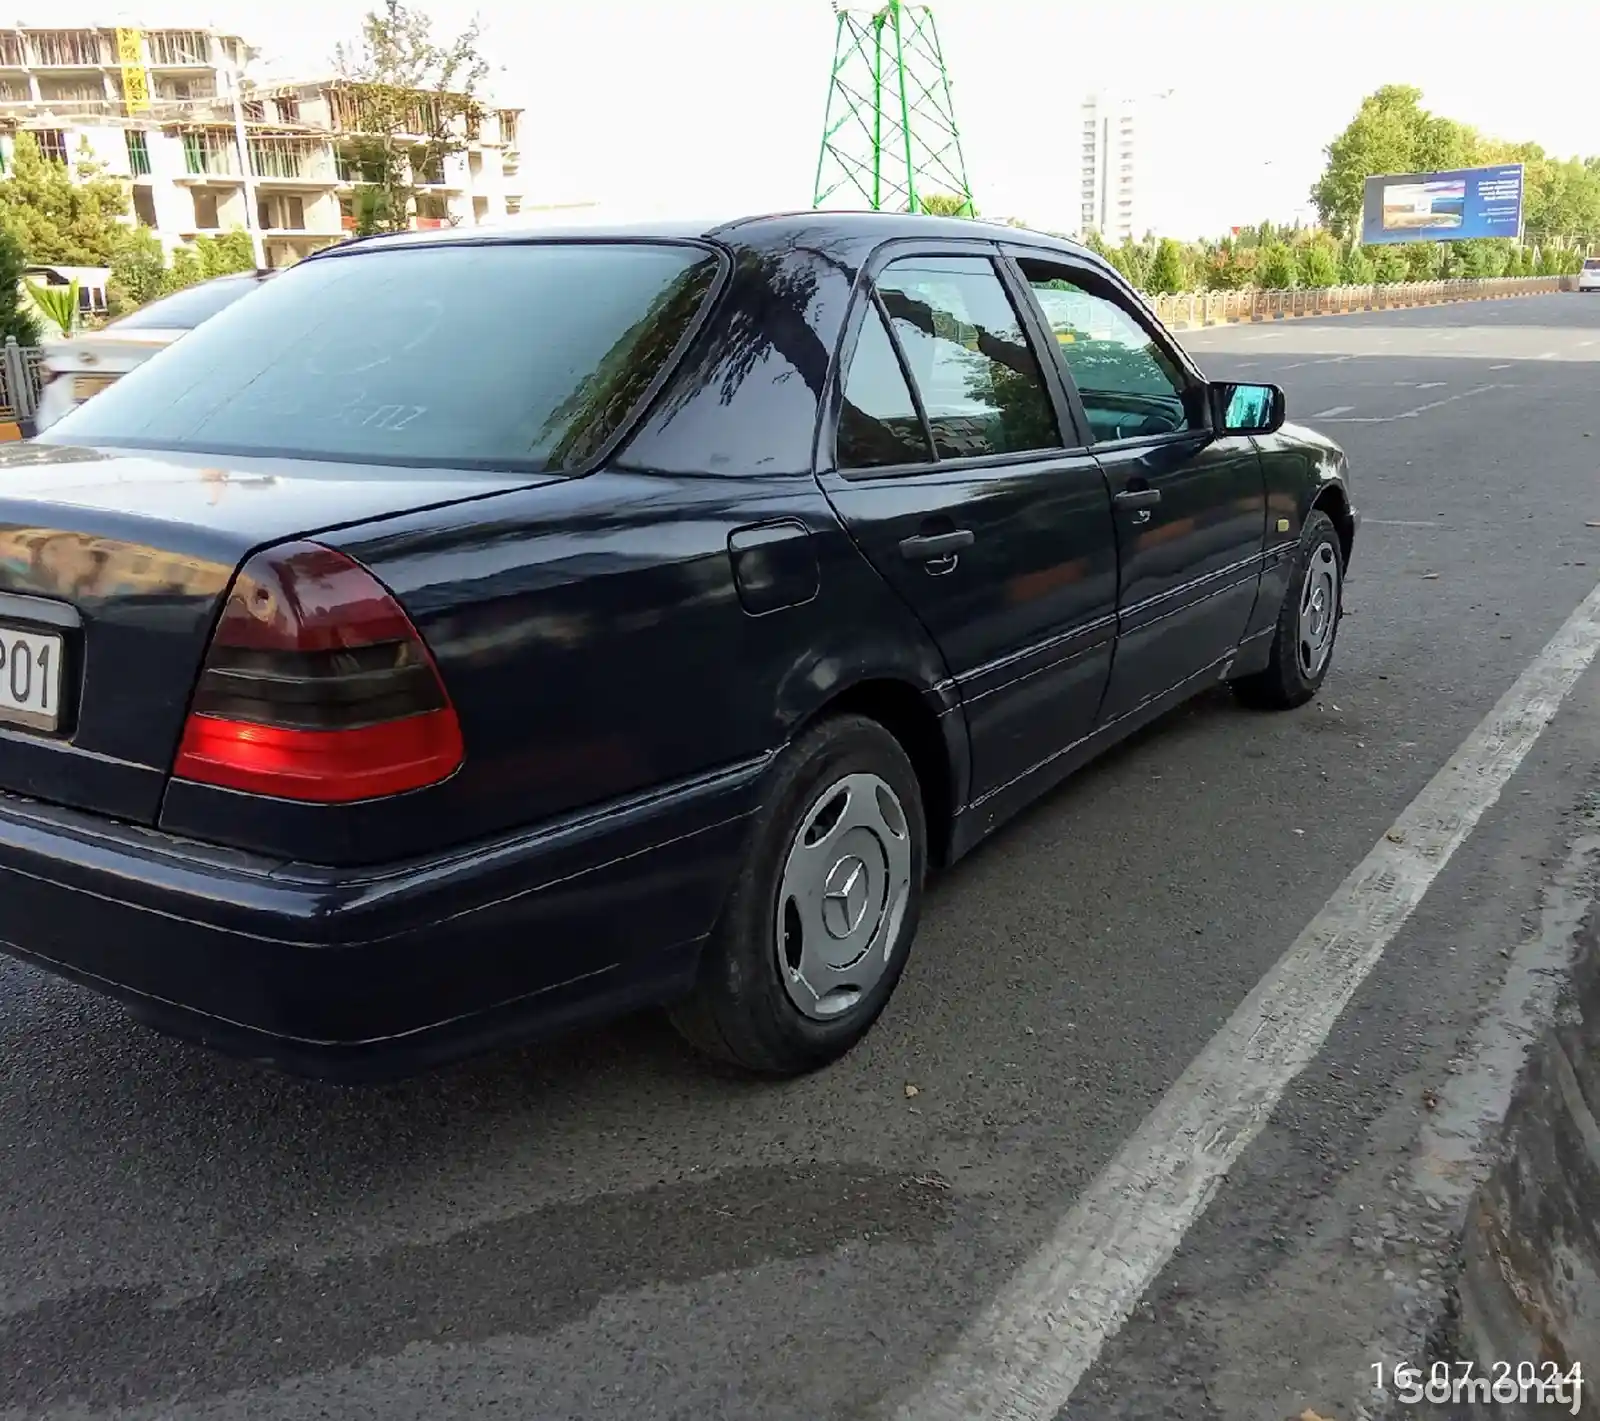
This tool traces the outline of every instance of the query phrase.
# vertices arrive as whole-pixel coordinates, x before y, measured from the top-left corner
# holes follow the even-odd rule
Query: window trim
[[[1026,274],[1020,269],[1023,261],[1043,262],[1062,267],[1090,296],[1111,300],[1159,347],[1189,382],[1180,395],[1191,398],[1196,390],[1203,391],[1209,383],[1189,356],[1162,325],[1138,292],[1115,271],[1055,250],[1016,243],[1004,243],[1003,256],[1043,331],[1050,332],[1049,322]],[[1203,424],[1164,434],[1090,442],[1089,448],[1115,450],[1162,446],[1216,437],[1207,400],[1197,399]],[[1092,432],[1078,386],[1058,342],[1051,338],[1052,359],[1069,394],[1074,416],[1087,438]]]
[[[1088,451],[1082,440],[1084,428],[1071,405],[1055,362],[1040,349],[1039,327],[1033,301],[1019,302],[1001,242],[972,239],[907,237],[888,240],[873,250],[858,271],[838,345],[835,349],[819,417],[813,466],[817,476],[832,475],[850,482],[975,472],[1080,456]],[[915,257],[978,258],[989,262],[1016,314],[1025,340],[1039,365],[1041,376],[1062,443],[1052,448],[940,459],[918,386],[877,289],[877,277],[895,261]],[[869,305],[878,307],[925,428],[933,458],[929,461],[856,470],[840,467],[837,448],[838,421],[842,411],[844,387]]]

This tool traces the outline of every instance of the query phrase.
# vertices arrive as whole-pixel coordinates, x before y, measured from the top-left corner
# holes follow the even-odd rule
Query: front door
[[[1110,496],[1098,463],[1073,434],[1059,380],[1047,375],[995,265],[994,248],[975,243],[963,249],[891,253],[880,261],[872,294],[853,315],[833,449],[818,469],[825,491],[858,545],[931,634],[960,690],[969,725],[974,799],[1013,783],[1091,729],[1110,671],[1118,584]]]
[[[1100,721],[1109,724],[1184,684],[1220,672],[1246,632],[1258,593],[1266,515],[1265,479],[1255,447],[1248,437],[1219,437],[1213,433],[1203,380],[1154,326],[1133,294],[1093,270],[1018,249],[1012,253],[1050,328],[1112,495],[1120,565],[1117,647]]]

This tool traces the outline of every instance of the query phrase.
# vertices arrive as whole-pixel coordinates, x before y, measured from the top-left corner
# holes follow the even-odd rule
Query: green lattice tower
[[[872,210],[923,211],[925,196],[955,197],[962,215],[976,215],[955,119],[949,78],[930,7],[891,1],[873,13],[838,9],[836,44],[812,206],[855,205],[859,198]],[[842,205],[834,202],[842,193],[849,200]]]

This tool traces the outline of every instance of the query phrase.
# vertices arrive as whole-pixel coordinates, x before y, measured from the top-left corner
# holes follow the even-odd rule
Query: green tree
[[[931,215],[976,217],[977,213],[975,206],[970,199],[959,195],[935,192],[919,196],[918,202],[922,211]]]
[[[1399,249],[1403,252],[1406,266],[1406,280],[1414,282],[1432,281],[1440,277],[1443,255],[1440,243],[1418,242],[1404,245]]]
[[[1431,171],[1471,166],[1484,154],[1484,142],[1473,129],[1422,109],[1422,91],[1407,85],[1386,85],[1365,98],[1347,128],[1327,146],[1325,171],[1310,193],[1323,222],[1338,235],[1348,235],[1359,220],[1366,178],[1377,174]]]
[[[154,299],[162,293],[167,272],[165,252],[154,230],[140,224],[122,229],[117,235],[111,263],[111,276],[108,288],[108,303],[114,316],[123,314]]]
[[[25,346],[37,344],[41,336],[40,324],[32,304],[23,297],[21,283],[26,262],[20,243],[12,233],[0,227],[0,341],[10,337]]]
[[[110,266],[123,218],[128,209],[128,199],[121,182],[102,176],[101,167],[80,156],[75,175],[66,164],[43,158],[33,135],[25,130],[15,133],[11,171],[0,183],[0,225],[15,235],[29,264]]]
[[[450,42],[437,42],[431,17],[397,0],[386,0],[382,8],[367,12],[358,42],[337,48],[334,62],[341,81],[339,93],[353,116],[352,133],[343,143],[344,156],[360,177],[353,204],[359,233],[408,229],[420,184],[441,178],[445,159],[463,150],[483,111],[477,93],[489,69],[479,50],[480,33],[476,21]]]
[[[1328,287],[1338,284],[1340,277],[1338,251],[1322,240],[1304,244],[1299,250],[1298,257],[1300,284],[1309,287]]]
[[[1379,284],[1399,284],[1409,279],[1408,268],[1404,250],[1397,246],[1390,245],[1379,247],[1374,258],[1376,273],[1376,279]]]
[[[1283,241],[1275,241],[1262,249],[1257,269],[1258,285],[1265,290],[1286,290],[1295,288],[1299,283],[1299,267],[1293,250]]]
[[[1362,246],[1352,245],[1345,255],[1341,265],[1341,279],[1345,284],[1362,286],[1374,283],[1377,279],[1377,267],[1373,259]]]
[[[46,285],[25,279],[22,286],[52,334],[68,337],[72,335],[80,320],[80,281],[75,275],[66,285]]]
[[[1184,251],[1180,243],[1171,238],[1163,238],[1158,244],[1146,278],[1148,291],[1158,294],[1175,294],[1190,289]]]

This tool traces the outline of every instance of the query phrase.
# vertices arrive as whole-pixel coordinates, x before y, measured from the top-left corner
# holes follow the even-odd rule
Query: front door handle
[[[913,536],[903,539],[899,545],[903,557],[909,561],[931,561],[949,557],[963,549],[970,547],[975,541],[975,534],[969,529],[957,529],[946,533]]]
[[[1156,488],[1125,489],[1114,496],[1114,503],[1118,508],[1133,510],[1152,508],[1161,502],[1161,491]]]

